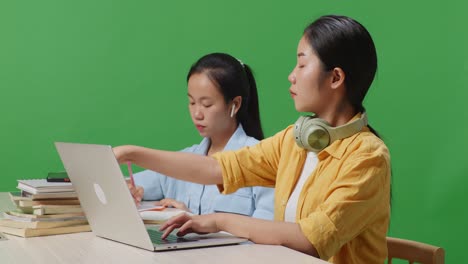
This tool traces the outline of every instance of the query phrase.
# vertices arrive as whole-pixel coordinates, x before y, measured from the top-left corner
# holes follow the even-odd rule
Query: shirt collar
[[[248,137],[245,132],[241,124],[239,124],[236,130],[231,137],[227,143],[224,149],[225,150],[235,150],[242,146],[246,145],[246,141]]]
[[[360,133],[357,133],[349,137],[339,140],[334,141],[333,143],[318,153],[317,157],[318,155],[319,160],[323,160],[324,159],[330,155],[337,159],[341,159],[342,157],[345,153],[348,147],[355,139],[359,134]],[[357,113],[348,123],[352,122],[360,118],[362,114],[363,113]],[[361,131],[365,132],[366,131],[370,131],[368,127],[366,125]]]
[[[239,146],[244,146],[247,138],[247,136],[241,124],[240,123],[236,130],[230,138],[223,150],[234,150],[239,148]],[[197,153],[207,153],[209,146],[210,148],[211,140],[207,137],[205,137],[201,142],[197,148]]]

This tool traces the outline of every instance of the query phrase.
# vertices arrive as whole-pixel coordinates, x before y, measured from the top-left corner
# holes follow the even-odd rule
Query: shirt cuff
[[[322,212],[314,212],[306,218],[299,220],[299,224],[303,233],[309,241],[314,247],[317,251],[321,259],[327,260],[333,256],[334,256],[341,246],[338,239],[337,234],[337,230],[334,224],[326,214]]]
[[[223,183],[217,185],[218,188],[221,194],[228,194],[232,193],[236,191],[240,188],[245,187],[242,177],[236,177],[231,175],[237,175],[235,168],[230,164],[229,159],[235,159],[235,157],[231,157],[231,155],[235,155],[231,152],[225,152],[221,153],[217,153],[211,156],[219,163],[222,173]]]

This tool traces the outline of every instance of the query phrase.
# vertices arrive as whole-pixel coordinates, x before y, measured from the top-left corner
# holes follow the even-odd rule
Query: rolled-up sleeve
[[[276,179],[278,164],[280,157],[280,151],[281,141],[284,136],[284,132],[281,132],[274,136],[263,140],[254,146],[242,148],[236,151],[228,151],[216,153],[212,157],[216,159],[221,166],[223,180],[223,184],[218,186],[219,190],[225,194],[231,193],[242,187],[258,186],[269,187],[274,187]]]

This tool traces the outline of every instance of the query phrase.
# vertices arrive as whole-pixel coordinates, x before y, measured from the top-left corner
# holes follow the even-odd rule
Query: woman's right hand
[[[131,146],[125,145],[121,146],[117,146],[113,148],[112,149],[117,160],[119,164],[121,164],[126,162],[129,160],[126,160],[126,154],[131,150]]]
[[[220,231],[217,221],[220,221],[221,214],[192,215],[183,213],[171,218],[161,225],[159,230],[164,232],[161,238],[164,239],[175,229],[178,228],[177,236],[183,236],[189,233],[205,234],[210,233],[215,233]]]
[[[136,205],[139,206],[143,198],[144,192],[144,188],[140,186],[133,186],[130,180],[127,180],[127,185],[135,202]]]

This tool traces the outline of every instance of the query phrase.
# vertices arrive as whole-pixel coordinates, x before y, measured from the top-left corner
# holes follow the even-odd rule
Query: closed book
[[[83,212],[75,213],[57,214],[41,215],[30,214],[26,214],[18,210],[19,211],[9,211],[8,214],[20,217],[31,218],[58,218],[69,217],[80,216],[84,216],[84,214]]]
[[[76,192],[61,192],[47,193],[43,193],[33,194],[26,192],[22,191],[24,192],[13,192],[9,193],[10,195],[11,200],[15,202],[22,200],[38,200],[57,199],[77,199],[77,196],[78,197]]]
[[[65,214],[42,215],[27,214],[19,213],[14,211],[10,211],[8,212],[4,212],[3,215],[4,218],[16,221],[28,222],[39,221],[57,221],[78,220],[86,220],[86,218],[83,213]]]
[[[19,200],[17,205],[20,207],[31,207],[37,205],[80,205],[79,199],[56,200],[58,199],[49,199],[47,200]]]
[[[73,193],[74,189],[71,182],[49,182],[45,179],[31,179],[29,180],[18,180],[18,184],[17,188],[26,192],[34,194],[41,193],[66,192],[68,191]]]
[[[53,228],[78,225],[83,225],[88,224],[87,220],[78,220],[56,221],[34,221],[30,222],[16,221],[9,219],[0,219],[0,226],[16,228],[27,228],[34,229]]]
[[[37,205],[32,207],[33,209],[33,214],[40,215],[57,214],[78,213],[82,213],[83,211],[81,206],[79,205]]]
[[[90,225],[74,225],[76,226],[71,226],[52,228],[37,229],[31,228],[15,228],[3,226],[0,226],[0,232],[13,235],[24,237],[30,237],[45,236],[52,235],[65,234],[83,232],[87,232],[91,231]]]

